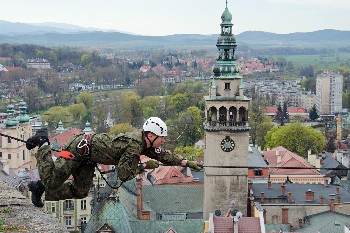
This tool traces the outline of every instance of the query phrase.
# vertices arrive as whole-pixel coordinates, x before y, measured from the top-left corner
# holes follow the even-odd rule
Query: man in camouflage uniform
[[[138,131],[111,136],[104,134],[97,134],[87,140],[85,135],[76,136],[62,148],[62,156],[55,161],[52,160],[49,144],[47,130],[38,131],[33,137],[29,138],[26,145],[29,150],[39,145],[39,149],[36,155],[38,169],[41,181],[30,182],[28,186],[32,194],[32,201],[35,206],[42,207],[41,197],[45,190],[45,199],[49,201],[54,201],[68,199],[80,199],[86,197],[93,183],[93,178],[96,164],[115,165],[120,181],[126,181],[132,179],[145,169],[153,169],[159,166],[158,160],[165,164],[177,166],[189,167],[195,170],[200,170],[203,166],[195,161],[188,161],[182,157],[174,155],[167,151],[162,150],[159,146],[166,141],[167,131],[167,125],[159,118],[155,117],[151,117],[144,123],[142,131]],[[145,155],[150,158],[156,160],[150,160],[145,163],[140,165],[140,155]],[[72,175],[74,179],[66,181]]]

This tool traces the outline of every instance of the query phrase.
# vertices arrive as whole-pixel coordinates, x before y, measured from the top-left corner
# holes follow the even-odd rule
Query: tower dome
[[[14,106],[13,104],[9,104],[7,107],[7,120],[5,121],[5,125],[7,128],[12,127],[16,127],[18,123],[18,121],[14,118],[14,114],[15,110],[14,111]]]
[[[30,118],[29,117],[26,113],[27,105],[26,107],[26,102],[22,101],[19,103],[20,115],[16,118],[19,122],[20,123],[28,123]]]
[[[222,14],[221,18],[223,23],[231,23],[232,19],[232,15],[228,9],[226,4],[226,7],[223,13]]]

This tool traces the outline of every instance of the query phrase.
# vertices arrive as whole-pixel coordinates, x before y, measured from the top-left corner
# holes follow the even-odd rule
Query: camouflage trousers
[[[87,196],[91,187],[93,184],[93,180],[96,163],[89,163],[82,161],[76,161],[62,158],[58,158],[55,162],[52,158],[52,152],[49,146],[42,146],[38,151],[36,155],[38,170],[40,178],[45,187],[45,200],[50,201],[54,201],[68,199],[80,199]],[[109,164],[114,164],[116,154],[109,142],[111,141],[107,134],[101,134],[94,137],[94,153],[99,155],[98,161],[95,162]],[[68,150],[80,159],[83,160],[87,160],[83,152],[83,149],[77,147],[78,143],[85,137],[82,135],[74,138],[62,148],[64,150]],[[71,175],[74,179],[69,179]]]

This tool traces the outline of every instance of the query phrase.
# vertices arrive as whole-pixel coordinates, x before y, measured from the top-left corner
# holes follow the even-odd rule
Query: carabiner
[[[87,146],[87,140],[85,139],[83,139],[78,143],[77,148],[79,148],[80,149]],[[82,146],[81,144],[84,142],[84,143]]]

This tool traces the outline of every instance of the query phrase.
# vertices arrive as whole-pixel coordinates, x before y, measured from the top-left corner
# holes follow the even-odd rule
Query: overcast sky
[[[110,29],[144,35],[199,34],[220,34],[221,15],[225,8],[226,0],[97,0],[61,0],[57,1],[43,0],[10,0],[1,6],[0,20],[4,20],[12,22],[33,23],[54,22],[71,24],[86,27],[91,27],[103,29]],[[309,32],[324,29],[350,30],[350,0],[228,0],[228,8],[232,14],[234,26],[234,35],[246,31],[263,31],[283,34],[294,32]]]

